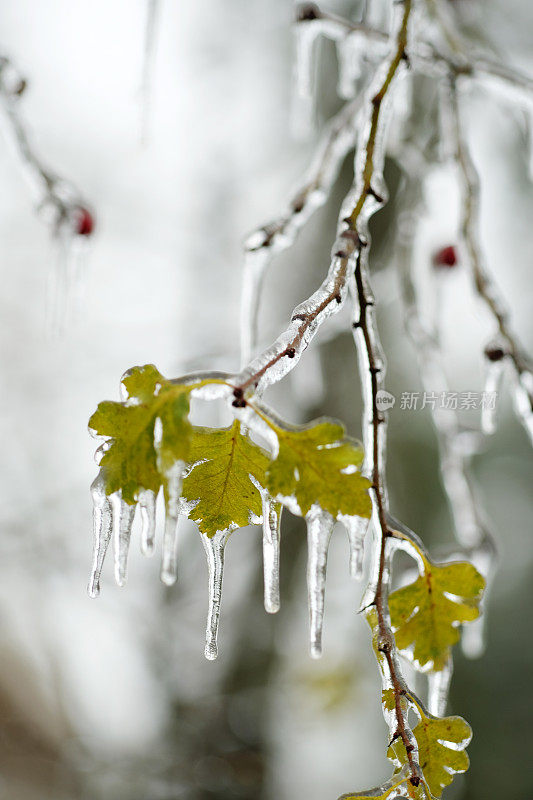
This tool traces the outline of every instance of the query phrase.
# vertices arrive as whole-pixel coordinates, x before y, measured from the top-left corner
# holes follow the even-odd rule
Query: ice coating
[[[297,22],[294,27],[295,45],[294,92],[292,115],[292,126],[294,134],[298,137],[303,138],[307,137],[314,128],[316,108],[316,74],[317,70],[316,53],[318,39],[322,32],[323,24],[321,20],[313,19]]]
[[[453,662],[451,657],[441,671],[428,673],[428,691],[427,708],[429,713],[437,717],[441,717],[445,716],[450,684],[453,672]]]
[[[143,555],[149,556],[153,555],[154,549],[155,525],[156,521],[156,497],[154,492],[150,490],[143,490],[139,492],[138,503],[142,520],[141,539],[141,551]]]
[[[267,492],[262,490],[263,542],[264,593],[264,608],[269,613],[275,613],[279,611],[280,605],[280,528],[282,507],[271,498]]]
[[[106,495],[103,477],[99,474],[91,484],[91,492],[93,503],[93,559],[91,573],[88,588],[89,597],[96,598],[100,593],[100,578],[104,560],[112,534],[113,524],[113,517],[111,503]]]
[[[517,413],[521,420],[523,425],[527,432],[532,443],[533,443],[533,411],[532,407],[533,389],[533,372],[525,371],[515,380],[514,397],[514,403]]]
[[[447,117],[447,123],[454,149],[454,159],[458,169],[462,195],[460,230],[462,237],[462,242],[472,276],[473,286],[478,296],[483,302],[497,327],[499,337],[505,345],[507,359],[513,366],[518,389],[515,393],[515,406],[520,420],[533,442],[533,383],[530,363],[523,353],[522,348],[511,328],[508,310],[493,279],[486,266],[486,261],[479,242],[480,216],[480,186],[479,177],[470,152],[461,113],[461,98],[456,84],[453,80],[447,86],[447,91],[441,94],[443,116]]]
[[[122,587],[126,584],[127,570],[127,561],[130,543],[132,527],[135,513],[135,505],[131,505],[127,503],[120,497],[114,497],[115,504],[114,535],[114,563],[115,579],[118,586]]]
[[[363,573],[364,549],[365,537],[371,520],[356,516],[340,515],[339,520],[347,531],[350,549],[349,564],[349,569],[351,577],[357,580],[361,580]]]
[[[180,511],[180,499],[184,462],[177,462],[167,476],[167,484],[165,494],[165,523],[162,554],[161,580],[165,585],[170,586],[176,582],[177,576],[177,536]]]
[[[54,271],[50,279],[49,300],[53,305],[47,309],[47,328],[54,335],[62,333],[67,324],[67,314],[73,320],[81,310],[81,302],[75,310],[69,307],[70,302],[79,299],[86,270],[81,257],[87,248],[86,235],[80,236],[76,224],[76,213],[87,206],[80,193],[73,184],[58,177],[56,173],[45,167],[33,149],[19,107],[27,83],[24,78],[7,58],[1,57],[0,62],[0,122],[8,142],[21,164],[23,176],[30,187],[39,214],[49,226],[51,231],[58,240],[58,251]]]
[[[275,256],[293,245],[299,233],[316,209],[322,206],[326,201],[346,154],[355,145],[357,113],[363,98],[359,97],[341,109],[329,124],[310,167],[300,186],[291,198],[286,212],[279,218],[270,222],[253,232],[246,240],[244,246],[244,261],[241,306],[241,367],[245,366],[254,354],[257,336],[257,321],[261,289],[265,273]]]
[[[496,432],[497,420],[497,415],[498,397],[502,383],[505,366],[505,358],[501,358],[497,360],[491,360],[486,358],[484,393],[484,400],[481,411],[481,429],[484,434],[491,435]]]
[[[218,531],[211,538],[204,534],[200,534],[206,555],[208,567],[208,587],[209,595],[206,634],[205,657],[209,660],[215,660],[218,654],[217,641],[220,612],[224,559],[224,550],[230,531]]]
[[[307,574],[310,644],[310,654],[312,658],[319,658],[322,654],[322,635],[328,547],[335,520],[329,513],[314,505],[306,516],[308,553]]]

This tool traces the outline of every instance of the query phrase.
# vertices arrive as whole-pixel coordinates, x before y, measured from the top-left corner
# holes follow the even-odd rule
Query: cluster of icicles
[[[106,496],[103,477],[100,472],[91,487],[93,503],[94,537],[93,563],[88,588],[89,595],[94,598],[100,594],[100,577],[108,546],[113,538],[115,581],[120,586],[126,585],[127,561],[136,507],[125,502],[118,494]],[[315,505],[306,516],[308,551],[307,577],[310,630],[310,654],[317,659],[322,654],[322,633],[328,548],[335,520],[332,516]],[[275,613],[280,609],[280,538],[281,506],[272,500],[265,490],[261,490],[262,508],[264,582],[264,604],[266,612]],[[210,660],[214,660],[218,655],[217,641],[221,601],[225,547],[232,530],[217,531],[211,538],[200,532],[207,559],[209,592],[205,655]],[[162,555],[161,579],[168,587],[177,580],[177,532],[180,515],[188,512],[180,497],[182,466],[178,462],[175,474],[169,478],[168,498],[166,503]],[[363,572],[363,544],[369,520],[357,517],[341,516],[341,521],[347,531],[350,545],[350,575],[359,580]],[[137,506],[141,517],[141,552],[148,557],[154,553],[156,522],[156,494],[145,490],[139,493]]]

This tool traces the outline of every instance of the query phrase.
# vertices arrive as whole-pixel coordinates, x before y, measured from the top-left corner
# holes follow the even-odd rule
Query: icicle
[[[163,544],[161,575],[161,580],[165,585],[170,586],[176,582],[177,576],[177,529],[179,518],[180,505],[179,505],[181,490],[183,470],[184,466],[183,462],[177,462],[167,475],[167,485],[165,495],[166,504],[165,511],[165,524]]]
[[[140,509],[142,522],[141,543],[141,551],[143,555],[148,556],[153,555],[154,549],[155,525],[155,516],[156,510],[155,505],[156,497],[154,492],[150,490],[143,490],[139,493],[138,502]]]
[[[245,244],[245,255],[244,260],[241,305],[241,323],[240,327],[241,335],[241,365],[243,369],[253,356],[257,337],[257,319],[259,308],[259,301],[264,274],[273,255],[272,246],[264,246],[260,243],[256,243],[255,233]]]
[[[428,711],[436,717],[441,717],[445,715],[448,697],[449,688],[453,671],[453,663],[450,657],[441,671],[428,673]]]
[[[310,653],[312,658],[319,658],[322,653],[322,636],[327,558],[329,543],[334,523],[333,517],[314,504],[306,516],[307,528],[308,553],[307,576],[310,629]]]
[[[205,655],[208,660],[216,660],[218,653],[217,642],[223,574],[224,556],[224,548],[229,535],[229,531],[219,531],[210,538],[204,534],[200,534],[205,551],[208,565],[209,595],[209,603],[206,630],[206,638]]]
[[[354,516],[340,515],[339,520],[344,526],[347,532],[350,546],[350,553],[349,568],[351,577],[358,580],[362,578],[363,571],[364,549],[364,541],[370,523],[370,519]]]
[[[116,502],[119,506],[119,512],[114,522],[114,549],[115,571],[115,579],[118,586],[123,587],[126,582],[127,560],[131,536],[131,531],[135,513],[135,505],[131,505],[127,503],[121,498],[116,497]]]
[[[105,556],[112,533],[113,517],[111,503],[105,492],[103,479],[100,473],[91,485],[91,491],[93,502],[93,523],[94,529],[93,560],[90,578],[88,586],[88,595],[94,599],[100,595],[100,577]]]
[[[82,318],[82,314],[87,272],[87,249],[86,244],[71,226],[71,220],[61,225],[58,231],[57,249],[56,257],[49,277],[46,326],[48,334],[53,338],[61,337],[74,323]]]
[[[338,85],[337,89],[339,96],[348,99],[354,97],[356,90],[356,82],[361,76],[361,64],[364,51],[364,42],[360,36],[350,35],[337,41],[338,81]]]
[[[148,142],[150,116],[151,98],[153,86],[153,74],[155,51],[155,45],[157,21],[159,13],[160,4],[159,0],[148,0],[145,33],[142,76],[141,89],[141,145],[145,146]]]
[[[314,128],[316,107],[316,74],[317,70],[316,51],[317,41],[322,32],[323,24],[321,20],[314,19],[307,21],[300,21],[295,26],[296,57],[295,62],[295,96],[293,101],[292,124],[294,135],[299,138],[307,138]]]
[[[514,396],[514,402],[517,413],[533,444],[533,412],[532,408],[533,388],[533,374],[530,372],[524,372],[516,382]]]
[[[502,381],[505,364],[505,349],[498,344],[490,345],[485,349],[486,363],[486,368],[485,381],[482,398],[481,423],[481,428],[483,433],[490,435],[494,433],[496,429],[497,411],[497,404],[498,396]]]
[[[280,528],[282,507],[271,498],[266,491],[262,491],[263,532],[263,556],[264,578],[264,602],[265,610],[269,613],[275,613],[279,611],[280,605],[279,566],[280,552]]]

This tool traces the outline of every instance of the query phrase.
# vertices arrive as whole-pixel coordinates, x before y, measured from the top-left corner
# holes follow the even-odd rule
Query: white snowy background
[[[137,0],[5,0],[0,5],[1,49],[29,80],[19,106],[35,149],[50,168],[74,182],[95,209],[97,227],[88,256],[84,306],[62,340],[45,336],[46,285],[58,255],[8,137],[0,138],[1,406],[0,740],[0,796],[15,800],[166,800],[238,797],[321,800],[378,783],[387,775],[378,683],[365,623],[355,615],[362,588],[348,579],[348,545],[340,530],[333,538],[329,565],[323,660],[315,663],[307,657],[305,575],[301,524],[286,534],[295,557],[280,614],[272,620],[262,612],[259,585],[260,537],[257,528],[237,533],[228,545],[218,660],[211,664],[202,658],[207,592],[203,549],[193,525],[183,527],[178,585],[166,590],[158,580],[158,555],[145,561],[132,546],[128,587],[118,590],[106,563],[101,598],[90,601],[85,592],[91,551],[90,484],[96,471],[86,422],[101,399],[118,399],[118,379],[128,366],[153,362],[168,377],[199,368],[237,368],[241,241],[247,232],[278,213],[312,152],[312,142],[295,142],[290,135],[292,4],[283,0],[161,0],[157,25],[148,143],[142,148],[140,90],[147,3]],[[470,719],[485,750],[455,795],[482,799],[485,785],[502,779],[489,760],[503,744],[517,782],[506,798],[526,797],[527,777],[521,773],[521,687],[526,687],[523,637],[509,630],[508,617],[524,598],[532,567],[528,497],[532,460],[508,402],[502,402],[501,430],[475,467],[502,555],[491,606],[496,608],[484,662],[458,665],[453,710]],[[479,92],[473,94],[469,122],[475,157],[483,177],[483,236],[488,261],[513,311],[515,327],[526,344],[533,342],[531,275],[533,193],[523,115]],[[428,462],[436,453],[429,418],[396,410],[391,415],[392,491],[424,539],[450,544],[449,522],[435,472],[424,485]],[[272,401],[293,420],[327,412],[345,418],[351,433],[359,435],[357,377],[348,339],[340,337],[304,357],[293,378],[272,394]],[[268,343],[296,304],[316,286],[326,268],[337,210],[321,211],[294,250],[276,263],[268,279],[260,326],[262,343]],[[471,294],[467,275],[459,271],[445,285],[446,337],[454,390],[482,389],[481,350],[492,328]],[[533,11],[526,0],[484,2],[483,28],[509,60],[532,74]],[[454,242],[457,198],[449,175],[434,173],[428,186],[429,218],[422,227],[416,253],[423,269],[435,248]],[[393,393],[419,388],[395,299],[398,287],[387,285],[383,327]],[[484,707],[490,701],[504,731],[490,733]],[[479,24],[478,4],[456,0],[459,10]],[[270,665],[262,683],[249,677],[265,661]],[[331,10],[355,10],[358,3],[335,3]]]

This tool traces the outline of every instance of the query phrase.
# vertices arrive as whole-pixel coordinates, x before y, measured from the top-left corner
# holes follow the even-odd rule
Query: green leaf
[[[198,525],[201,532],[211,537],[218,531],[243,527],[249,524],[253,516],[260,517],[262,512],[261,495],[250,479],[252,474],[261,486],[265,486],[265,472],[269,463],[269,457],[265,451],[240,432],[240,423],[236,420],[230,428],[194,428],[190,454],[190,462],[197,462],[183,483],[182,494],[187,502],[198,501],[189,515]]]
[[[100,463],[108,495],[120,490],[125,501],[133,505],[141,489],[156,491],[166,483],[166,474],[174,463],[188,460],[192,428],[188,420],[189,406],[189,393],[193,387],[174,384],[163,377],[153,365],[133,368],[121,379],[127,396],[124,402],[105,401],[99,404],[88,425],[96,434],[107,438]],[[154,439],[157,419],[161,424],[161,436],[157,446]]]
[[[409,778],[409,771],[404,768],[403,770],[396,772],[392,778],[380,787],[354,794],[344,794],[337,800],[367,800],[372,797],[375,800],[392,800],[399,797],[405,798],[407,797],[413,800],[427,800],[427,796],[421,783],[417,788],[411,784]]]
[[[429,790],[434,798],[440,798],[444,788],[452,782],[454,774],[467,771],[469,764],[469,759],[465,749],[471,739],[472,733],[470,726],[462,717],[456,716],[437,718],[426,714],[419,708],[420,721],[413,730],[419,748],[419,763]],[[408,763],[407,753],[401,740],[397,739],[388,749],[388,757],[400,768]]]
[[[421,669],[429,664],[434,671],[442,670],[450,655],[451,648],[460,638],[459,624],[477,619],[479,612],[479,603],[485,583],[483,578],[469,562],[460,562],[438,565],[423,557],[423,571],[414,582],[393,592],[388,599],[391,621],[398,649],[404,651],[413,645],[412,658]]]
[[[267,470],[267,487],[272,496],[280,498],[294,496],[304,517],[313,504],[317,503],[335,517],[342,515],[371,517],[371,502],[367,491],[371,483],[357,471],[363,459],[363,451],[353,440],[346,438],[343,426],[332,422],[324,421],[294,430],[276,429],[279,442],[279,454]]]

